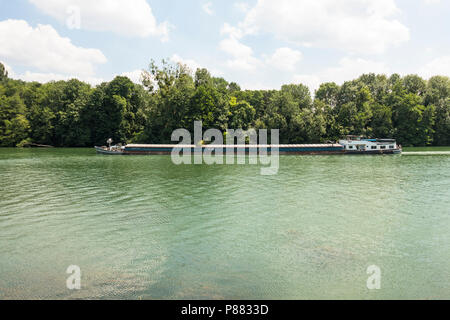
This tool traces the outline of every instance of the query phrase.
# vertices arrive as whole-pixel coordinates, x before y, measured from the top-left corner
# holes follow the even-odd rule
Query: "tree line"
[[[94,87],[79,80],[59,81],[44,84],[10,79],[4,66],[0,62],[0,147],[12,147],[39,144],[61,147],[89,147],[103,144],[110,137],[117,143],[170,143],[172,131],[179,128],[193,129],[195,121],[202,121],[204,129],[215,128],[224,131],[228,128],[235,129],[280,129],[280,143],[320,143],[337,140],[348,134],[382,138],[394,138],[404,146],[450,146],[450,77],[438,76],[425,80],[415,74],[402,77],[397,74],[391,76],[367,74],[340,86],[335,83],[323,83],[312,98],[309,88],[301,84],[284,85],[280,90],[241,90],[238,84],[213,76],[205,69],[198,69],[193,73],[185,66],[164,61],[159,64],[152,62],[148,70],[142,73],[142,85],[133,83],[129,78],[120,76]]]

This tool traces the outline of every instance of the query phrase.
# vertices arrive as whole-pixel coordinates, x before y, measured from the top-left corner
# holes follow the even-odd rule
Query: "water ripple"
[[[379,264],[404,286],[386,286],[381,295],[386,298],[450,297],[448,282],[450,203],[450,158],[442,153],[424,156],[415,153],[400,157],[281,156],[279,173],[274,176],[260,176],[260,166],[174,166],[168,157],[98,157],[90,150],[0,150],[0,270],[0,298],[76,299],[80,298],[165,299],[234,299],[369,298],[355,283],[365,284],[366,269],[369,264]],[[75,293],[65,290],[66,267],[73,264],[80,265],[86,278],[84,290]]]

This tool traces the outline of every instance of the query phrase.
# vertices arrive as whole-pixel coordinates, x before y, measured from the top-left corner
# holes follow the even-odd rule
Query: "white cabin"
[[[394,151],[400,149],[395,140],[391,139],[367,139],[359,137],[350,136],[346,138],[348,139],[338,141],[340,145],[344,146],[345,151],[366,152],[372,152],[381,151],[379,152],[388,151]]]

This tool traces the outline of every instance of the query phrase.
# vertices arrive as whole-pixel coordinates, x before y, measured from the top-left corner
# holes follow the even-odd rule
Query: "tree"
[[[306,108],[310,109],[312,106],[312,102],[311,95],[309,89],[309,88],[304,85],[300,84],[299,85],[291,84],[289,85],[283,85],[281,89],[281,93],[290,95],[293,100],[293,101],[297,106],[298,109],[302,109]]]
[[[332,108],[336,108],[338,101],[338,96],[340,89],[340,87],[335,83],[323,83],[325,84],[321,84],[319,88],[316,92],[315,99],[323,102]]]
[[[435,110],[436,114],[435,118],[434,135],[434,145],[441,146],[450,146],[450,96],[448,99],[442,100],[436,105]]]
[[[382,138],[393,138],[394,130],[392,120],[392,111],[390,107],[378,103],[374,103],[371,108],[372,116],[370,123],[370,127],[372,131],[372,136]]]
[[[429,79],[426,90],[425,101],[426,105],[432,104],[436,105],[444,101],[450,97],[450,78],[442,76],[436,76]]]
[[[104,144],[107,139],[111,138],[117,143],[127,143],[136,139],[137,136],[142,134],[147,120],[147,117],[144,111],[145,105],[149,100],[145,97],[146,94],[141,87],[133,83],[129,78],[118,76],[112,81],[97,87],[91,95],[90,101],[84,111],[83,118],[86,123],[89,123],[91,143],[98,144]]]
[[[228,86],[228,88],[227,88],[230,94],[235,94],[237,92],[241,91],[241,87],[236,83],[235,82],[231,82]]]
[[[385,75],[377,75],[372,73],[370,74],[365,74],[359,77],[357,80],[361,87],[365,86],[369,89],[371,96],[376,103],[382,103],[384,97],[388,94],[389,90],[389,81]]]
[[[161,67],[152,62],[145,78],[150,79],[147,83],[144,81],[151,94],[148,100],[152,102],[151,106],[147,108],[147,121],[141,138],[141,142],[163,143],[169,143],[171,139],[171,134],[175,129],[184,128],[188,128],[188,124],[193,121],[189,113],[191,108],[191,101],[196,89],[194,81],[187,67],[179,64],[175,66],[169,64],[163,60]]]
[[[401,144],[414,146],[450,144],[450,81],[449,77],[435,76],[426,81],[416,75],[401,76],[396,73],[388,78],[384,75],[365,74],[340,86],[334,83],[323,83],[316,92],[313,100],[307,87],[300,84],[283,85],[280,90],[241,90],[238,84],[219,77],[212,77],[207,69],[197,69],[194,75],[186,65],[172,64],[163,60],[161,64],[151,63],[149,69],[143,73],[143,85],[137,85],[126,77],[117,77],[94,88],[76,79],[46,83],[26,82],[7,78],[6,68],[0,63],[0,146],[15,146],[32,142],[60,147],[90,146],[104,144],[109,137],[117,143],[171,143],[171,136],[174,129],[185,128],[192,131],[194,121],[203,121],[204,128],[231,129],[280,129],[280,143],[305,143],[335,141],[347,134],[365,135],[369,137],[396,138]]]
[[[403,94],[395,98],[395,102],[393,106],[394,122],[396,129],[395,136],[399,143],[406,146],[425,146],[431,144],[433,135],[434,116],[435,110],[433,105],[426,107],[420,104],[422,99],[415,94],[410,93],[406,94]]]
[[[32,127],[31,129],[33,138],[36,142],[48,144],[58,147],[75,147],[88,145],[89,139],[89,133],[85,123],[82,122],[81,115],[88,102],[91,91],[91,86],[76,79],[66,81],[51,82],[37,88],[37,97],[30,100],[34,101],[30,107],[28,118],[30,119]],[[41,127],[45,125],[46,129]],[[41,110],[43,114],[40,114]]]
[[[403,84],[406,90],[406,92],[418,95],[418,96],[422,96],[425,94],[427,87],[427,82],[417,75],[408,75],[403,78]]]
[[[7,71],[5,66],[0,62],[0,82],[1,82],[7,79],[8,77],[8,71]]]
[[[213,80],[208,70],[203,68],[204,69],[197,69],[196,73],[195,74],[195,84],[196,88],[200,86],[212,86],[213,82]],[[217,79],[216,82],[217,83],[218,83]]]
[[[310,109],[303,109],[302,112],[297,115],[293,118],[291,128],[292,132],[291,136],[292,136],[290,143],[317,143],[321,142],[323,136],[325,135],[326,125],[325,119],[323,115],[322,110],[316,110],[316,112]],[[321,108],[320,102],[314,105],[318,108]]]
[[[1,96],[0,99],[0,147],[14,147],[23,142],[28,138],[29,128],[29,123],[25,116],[26,108],[22,100],[17,94],[11,97]]]
[[[232,97],[229,103],[230,105],[230,110],[229,129],[240,129],[247,130],[252,127],[253,127],[254,119],[256,112],[254,108],[246,101],[237,101],[236,97]]]
[[[430,78],[428,82],[424,101],[426,106],[434,105],[435,109],[435,113],[434,137],[433,141],[434,145],[443,145],[447,146],[450,145],[450,78],[441,76],[437,76]]]
[[[195,91],[190,104],[187,115],[188,122],[187,123],[187,128],[193,128],[194,122],[197,121],[202,121],[205,129],[215,128],[218,129],[225,129],[228,118],[228,104],[220,94],[218,90],[211,86],[200,86]]]
[[[51,145],[54,128],[54,121],[55,115],[50,108],[46,106],[41,106],[34,103],[30,108],[28,114],[28,118],[30,125],[30,136],[31,140],[35,143],[47,145]]]
[[[372,115],[371,107],[374,103],[369,89],[365,86],[359,88],[356,83],[345,83],[339,94],[338,104],[334,111],[336,115],[336,121],[340,128],[339,129],[342,135],[362,135],[371,136],[371,129],[369,125]]]

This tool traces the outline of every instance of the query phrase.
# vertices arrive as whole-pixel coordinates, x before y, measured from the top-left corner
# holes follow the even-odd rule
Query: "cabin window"
[[[396,147],[392,145],[391,144],[390,149],[394,149]]]
[[[386,149],[386,146],[382,146],[379,148],[383,149]]]
[[[348,146],[348,149],[353,149],[353,146]]]
[[[378,148],[375,146],[371,146],[372,151],[373,150],[376,150]]]

